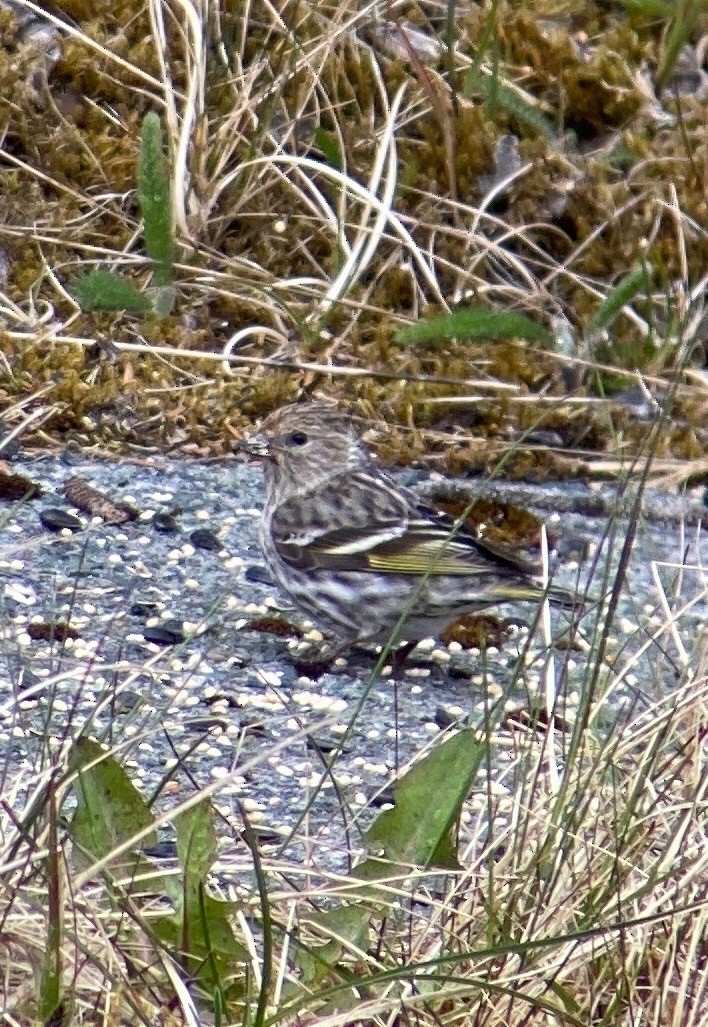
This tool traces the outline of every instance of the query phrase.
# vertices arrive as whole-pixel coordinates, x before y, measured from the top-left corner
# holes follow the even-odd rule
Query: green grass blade
[[[333,167],[341,170],[344,164],[342,155],[338,140],[333,133],[329,132],[319,126],[315,132],[314,140],[316,145],[321,151],[327,162]]]
[[[656,75],[656,89],[659,94],[670,80],[685,42],[688,40],[701,14],[706,12],[706,4],[696,0],[678,0],[675,6],[675,12],[672,18],[665,38],[660,61]]]
[[[59,860],[58,819],[55,784],[52,779],[48,793],[49,825],[48,837],[49,841],[46,863],[48,888],[47,921],[47,943],[43,956],[40,980],[38,1008],[39,1019],[42,1024],[63,1024],[64,1014],[62,995],[62,956],[61,952],[63,933],[61,891],[61,870]]]
[[[620,280],[608,295],[589,323],[587,335],[593,337],[606,328],[614,319],[624,306],[630,302],[639,292],[649,292],[652,271],[651,266],[647,264],[641,264],[634,268],[630,273]]]

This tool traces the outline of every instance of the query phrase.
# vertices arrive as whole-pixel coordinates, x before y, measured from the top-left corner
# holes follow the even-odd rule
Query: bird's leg
[[[402,676],[405,664],[410,654],[418,645],[418,640],[406,642],[400,645],[392,652],[391,656],[392,676],[398,678]]]
[[[341,643],[337,645],[328,644],[319,647],[315,645],[308,646],[304,651],[300,651],[292,656],[291,662],[297,673],[314,680],[330,669],[335,660],[349,648],[349,643]]]
[[[314,680],[330,669],[335,660],[349,651],[353,645],[350,641],[338,644],[326,644],[323,648],[313,645],[292,655],[291,663],[297,672]],[[385,661],[392,666],[392,677],[401,678],[407,660],[410,654],[416,647],[418,642],[404,642],[389,653]]]

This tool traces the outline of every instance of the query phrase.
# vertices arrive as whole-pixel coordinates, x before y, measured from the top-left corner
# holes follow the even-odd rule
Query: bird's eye
[[[308,442],[308,435],[303,431],[297,430],[290,433],[287,437],[286,441],[288,445],[297,446],[302,446]]]

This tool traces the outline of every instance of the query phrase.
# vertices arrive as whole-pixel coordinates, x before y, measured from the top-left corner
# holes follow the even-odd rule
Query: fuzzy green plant
[[[169,175],[165,160],[161,120],[155,112],[148,112],[143,119],[137,168],[137,196],[143,219],[143,235],[146,253],[152,264],[152,278],[145,291],[141,291],[124,275],[104,267],[98,267],[74,280],[72,291],[82,310],[129,311],[136,313],[152,312],[163,317],[169,315],[174,304],[173,265],[174,247]]]
[[[522,339],[543,343],[549,343],[551,337],[550,332],[541,324],[520,313],[504,311],[497,311],[481,306],[460,307],[449,314],[422,321],[399,330],[396,336],[398,342],[409,344],[438,343],[454,339],[462,340],[483,339],[487,340]]]

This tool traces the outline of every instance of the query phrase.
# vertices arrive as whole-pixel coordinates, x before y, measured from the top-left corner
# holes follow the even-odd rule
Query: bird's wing
[[[398,502],[395,516],[370,518],[365,523],[310,530],[306,537],[298,530],[273,539],[280,557],[292,566],[305,569],[368,571],[385,574],[474,576],[492,573],[518,580],[519,576],[535,574],[533,566],[512,553],[496,552],[492,547],[480,542],[464,527],[457,526],[452,517],[415,502],[406,501],[406,495],[399,492],[394,495]]]

